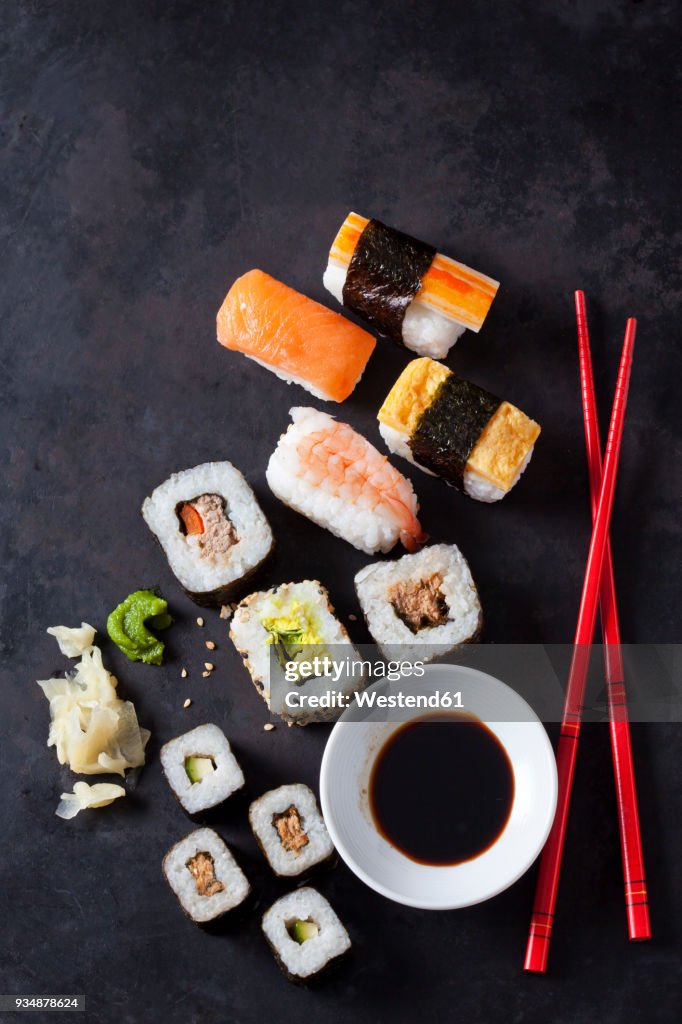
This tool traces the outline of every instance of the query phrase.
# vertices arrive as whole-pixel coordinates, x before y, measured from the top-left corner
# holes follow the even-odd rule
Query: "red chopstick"
[[[633,759],[624,678],[616,594],[610,542],[607,538],[601,582],[600,603],[613,766],[615,780],[629,938],[635,942],[651,938],[651,931]],[[602,472],[602,458],[584,292],[575,291],[575,300],[584,424],[593,521],[596,515]]]
[[[544,973],[547,965],[557,891],[580,729],[581,712],[598,605],[602,567],[609,530],[623,430],[637,321],[629,318],[626,328],[613,404],[597,510],[594,521],[578,617],[557,752],[558,798],[556,814],[548,839],[542,852],[524,965],[525,970]]]

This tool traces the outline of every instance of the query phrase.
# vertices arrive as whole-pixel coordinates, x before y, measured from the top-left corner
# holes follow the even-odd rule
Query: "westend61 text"
[[[347,694],[331,691],[321,694],[309,694],[299,691],[289,691],[285,697],[285,704],[289,709],[314,708],[334,708],[345,709],[354,704],[359,708],[370,709],[416,709],[447,710],[463,708],[461,691],[437,691],[428,695],[405,694],[401,692],[389,694],[370,690]]]

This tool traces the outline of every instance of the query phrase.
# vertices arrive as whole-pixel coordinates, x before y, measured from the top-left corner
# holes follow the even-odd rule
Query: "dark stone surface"
[[[545,427],[535,459],[519,489],[498,508],[474,504],[422,475],[415,476],[426,529],[436,538],[460,543],[479,582],[491,641],[568,641],[572,636],[589,527],[572,303],[576,285],[588,291],[598,392],[606,416],[626,315],[636,313],[640,326],[613,534],[624,638],[630,641],[680,641],[680,422],[679,19],[673,2],[597,0],[457,4],[378,3],[6,2],[2,4],[2,436],[4,440],[2,594],[1,992],[86,992],[89,1020],[100,1022],[412,1021],[673,1022],[680,1012],[680,835],[681,727],[640,725],[634,735],[655,937],[646,947],[626,942],[609,748],[604,728],[584,730],[548,977],[525,977],[521,968],[535,873],[490,903],[457,913],[424,914],[385,902],[340,866],[319,883],[353,933],[354,960],[315,992],[295,989],[280,976],[254,919],[222,938],[202,934],[183,918],[159,874],[162,853],[189,828],[162,781],[157,755],[160,742],[205,719],[223,724],[243,762],[252,793],[290,779],[315,785],[326,729],[261,731],[266,715],[214,612],[202,632],[138,513],[143,496],[171,471],[209,459],[229,457],[248,474],[276,531],[279,545],[265,582],[313,575],[327,583],[343,618],[357,611],[350,581],[366,558],[278,504],[267,490],[263,468],[292,405],[310,398],[215,344],[214,314],[234,276],[257,265],[326,303],[321,277],[330,240],[349,207],[413,233],[504,282],[481,335],[467,334],[449,358],[452,367],[528,410]],[[102,629],[108,612],[129,590],[158,583],[177,617],[163,669],[129,664],[105,641],[105,657],[154,734],[149,765],[126,804],[63,823],[53,816],[58,794],[74,781],[45,746],[48,707],[33,681],[64,665],[45,626],[89,620]],[[385,342],[341,415],[375,439],[376,407],[407,357]],[[220,824],[266,903],[283,889],[267,872],[237,807],[225,809]],[[219,642],[210,681],[199,675],[208,636]]]

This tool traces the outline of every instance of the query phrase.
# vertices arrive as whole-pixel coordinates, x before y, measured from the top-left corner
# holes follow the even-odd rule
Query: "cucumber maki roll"
[[[351,940],[346,930],[327,900],[313,888],[303,887],[280,898],[265,913],[262,920],[262,929],[280,967],[289,979],[296,982],[310,981],[346,953],[351,947]]]
[[[213,724],[205,724],[167,742],[162,748],[160,754],[162,768],[169,785],[183,808],[191,817],[214,808],[244,786],[244,774],[231,749],[229,742],[219,727]]]
[[[263,853],[275,874],[281,877],[295,877],[330,859],[334,853],[334,846],[328,833],[313,791],[303,783],[281,786],[264,794],[250,804],[249,821],[255,837]]]
[[[250,884],[228,847],[216,832],[208,828],[201,828],[189,834],[171,848],[164,858],[162,867],[165,878],[187,916],[197,924],[205,925],[215,921],[243,904],[251,892]]]
[[[539,425],[510,403],[499,399],[478,386],[459,377],[441,363],[425,357],[410,362],[391,389],[378,414],[380,432],[390,450],[411,462],[427,473],[438,476],[476,500],[487,502],[499,501],[512,489],[529,463],[541,429]]]
[[[147,524],[162,546],[172,571],[189,596],[199,605],[220,605],[231,599],[243,584],[256,572],[271,553],[273,546],[272,532],[251,488],[239,470],[227,461],[203,464],[173,475],[155,489],[143,503],[142,514]]]

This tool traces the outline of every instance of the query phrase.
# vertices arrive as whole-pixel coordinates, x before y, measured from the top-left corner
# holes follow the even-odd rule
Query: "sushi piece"
[[[426,472],[439,476],[474,499],[485,502],[499,501],[512,489],[530,461],[535,443],[541,431],[540,426],[516,407],[495,397],[483,389],[457,376],[443,364],[425,357],[410,362],[391,389],[378,414],[380,432],[390,450],[412,462]]]
[[[297,876],[330,859],[334,853],[334,846],[328,833],[313,791],[303,783],[281,786],[264,794],[250,804],[249,821],[255,837],[263,853],[275,874],[281,877]]]
[[[174,474],[156,488],[142,505],[142,516],[164,550],[171,569],[190,597],[199,605],[219,605],[228,601],[261,566],[271,553],[274,544],[272,532],[251,488],[239,470],[227,461],[206,463]]]
[[[217,315],[217,339],[223,346],[240,352],[269,369],[286,382],[299,384],[312,394],[323,400],[341,402],[351,394],[363,372],[376,343],[374,338],[365,330],[259,270],[252,270],[241,277],[232,285]]]
[[[326,589],[320,581],[286,583],[267,591],[254,593],[240,603],[231,619],[230,636],[255,685],[271,712],[286,721],[302,725],[337,717],[342,707],[338,700],[321,706],[310,706],[308,698],[352,693],[366,685],[362,662],[350,641],[346,629],[336,617]],[[337,670],[333,676],[313,673],[300,676],[296,674],[296,664],[305,663],[305,668],[315,658],[334,658]],[[287,704],[287,694],[292,694],[295,699]]]
[[[281,437],[267,467],[266,478],[273,493],[287,505],[367,554],[389,551],[400,540],[408,550],[415,550],[425,538],[416,516],[418,503],[411,484],[368,441],[346,424],[338,422],[327,414],[311,408],[294,408],[290,410],[293,423]]]
[[[476,587],[466,560],[455,545],[437,544],[425,548],[415,554],[407,554],[394,561],[375,562],[363,568],[355,575],[355,588],[369,631],[387,659],[405,659],[425,661],[452,653],[462,645],[477,641],[482,625],[482,611]]]
[[[227,845],[215,831],[209,828],[202,828],[194,831],[175,844],[165,856],[162,864],[163,874],[187,916],[197,924],[204,925],[215,921],[243,904],[251,892],[250,884]]]
[[[289,980],[300,982],[309,981],[342,956],[352,947],[349,935],[329,903],[317,890],[305,886],[280,898],[267,910],[262,919],[262,929],[280,967]]]
[[[465,329],[479,332],[499,287],[498,282],[436,251],[433,247],[374,220],[369,220],[351,212],[344,221],[332,245],[323,281],[325,286],[342,304],[367,321],[373,329],[422,355],[443,358]]]
[[[213,724],[205,724],[167,742],[161,749],[160,755],[163,772],[170,787],[183,808],[191,816],[214,808],[244,786],[244,774],[231,749],[229,742],[219,727]]]

